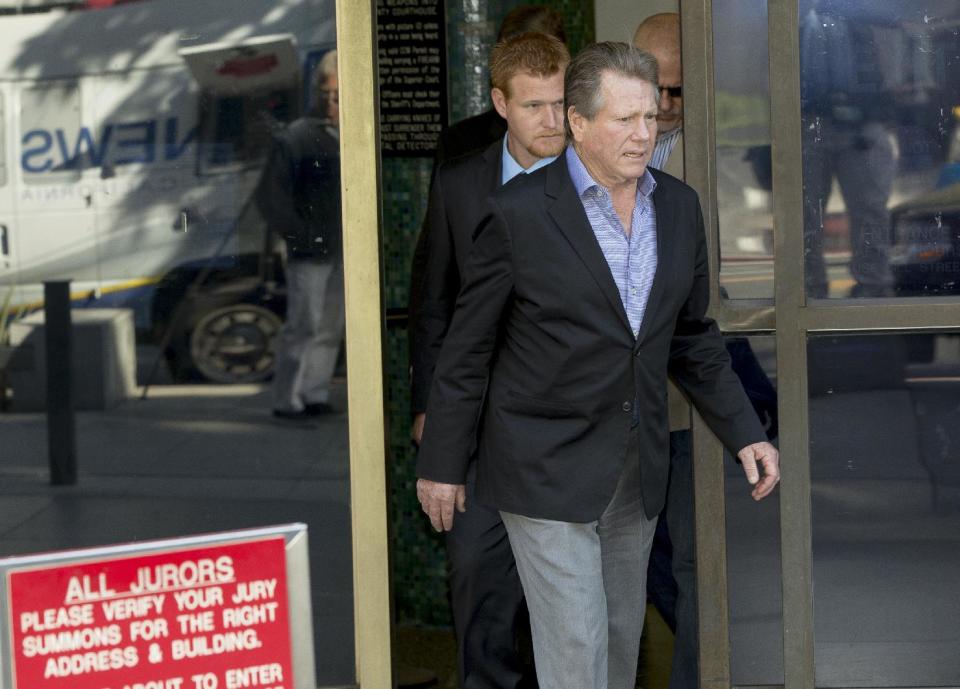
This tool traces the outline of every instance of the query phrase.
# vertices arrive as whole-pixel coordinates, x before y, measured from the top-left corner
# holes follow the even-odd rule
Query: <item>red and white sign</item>
[[[284,538],[279,536],[234,543],[181,549],[166,552],[11,571],[7,574],[14,689],[291,689],[293,685]]]

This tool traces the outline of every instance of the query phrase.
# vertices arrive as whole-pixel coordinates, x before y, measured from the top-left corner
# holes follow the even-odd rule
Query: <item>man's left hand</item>
[[[738,457],[741,461],[744,472],[748,481],[753,487],[751,494],[754,500],[759,501],[771,493],[780,479],[779,462],[779,454],[776,448],[768,442],[759,442],[745,447],[738,452]]]

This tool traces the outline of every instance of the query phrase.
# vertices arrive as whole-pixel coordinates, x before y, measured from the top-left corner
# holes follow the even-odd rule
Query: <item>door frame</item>
[[[375,16],[376,1],[336,0],[336,16],[339,80],[344,272],[346,312],[346,339],[349,422],[349,436],[355,644],[356,654],[356,685],[365,689],[390,689],[393,685],[391,647],[392,627],[387,510],[386,448],[387,444],[384,380],[384,352],[385,322],[382,293],[381,188],[379,141],[379,114]]]

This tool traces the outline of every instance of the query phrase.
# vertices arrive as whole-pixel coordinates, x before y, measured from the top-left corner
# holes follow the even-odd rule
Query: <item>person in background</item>
[[[660,13],[648,17],[636,29],[633,40],[634,46],[651,54],[657,59],[659,73],[657,126],[658,130],[656,146],[650,165],[680,179],[684,179],[683,158],[683,115],[682,70],[680,47],[680,26],[678,13]]]
[[[344,329],[344,305],[341,224],[337,53],[334,49],[323,56],[313,76],[311,105],[306,115],[292,122],[276,136],[274,147],[258,189],[257,200],[268,227],[269,236],[282,236],[286,246],[286,266],[287,305],[285,321],[276,343],[276,359],[273,383],[273,415],[281,419],[302,420],[333,412],[330,402],[330,383],[336,364]]]
[[[412,397],[425,405],[440,349],[448,330],[474,232],[483,216],[487,196],[519,175],[530,173],[553,161],[564,148],[563,109],[563,72],[570,58],[562,41],[542,33],[523,33],[498,43],[490,55],[493,108],[506,123],[506,133],[483,150],[443,162],[437,170],[419,243],[425,250],[423,285],[411,307],[415,327],[412,338]],[[536,683],[532,676],[524,677],[524,667],[517,649],[518,629],[526,624],[522,588],[500,514],[474,500],[476,465],[471,463],[466,479],[467,495],[471,505],[445,537],[450,567],[451,602],[458,645],[458,669],[461,689],[511,689]],[[413,438],[419,442],[423,419],[421,413]]]
[[[495,106],[477,115],[464,119],[443,130],[438,138],[431,175],[431,186],[438,168],[444,162],[467,154],[484,150],[494,142],[502,140],[507,130],[507,123]],[[552,36],[566,45],[566,36],[562,18],[556,10],[543,5],[521,5],[508,12],[501,24],[497,38],[498,44],[523,33],[534,32]],[[427,233],[422,230],[417,239],[411,264],[410,304],[422,302],[423,277],[427,271],[428,250],[425,241]],[[411,438],[417,445],[422,432],[427,386],[414,385],[411,403],[413,418]],[[410,335],[409,350],[413,351],[412,336],[416,329],[416,314],[410,308],[408,331]]]
[[[888,123],[894,119],[891,94],[884,85],[889,79],[883,72],[881,55],[885,45],[868,22],[852,21],[847,3],[831,0],[805,0],[800,3],[800,85],[803,146],[803,195],[804,201],[805,281],[808,298],[829,298],[830,282],[824,254],[826,211],[834,178],[841,192],[849,226],[851,297],[888,297],[894,294],[889,252],[891,241],[890,216],[887,206],[896,174],[899,153]]]

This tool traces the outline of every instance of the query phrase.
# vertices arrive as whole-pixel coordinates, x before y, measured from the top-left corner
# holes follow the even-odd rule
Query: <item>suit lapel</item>
[[[491,194],[501,186],[502,176],[502,152],[503,138],[502,136],[483,151],[484,169],[482,181],[487,187],[477,190],[482,198]]]
[[[667,239],[669,233],[674,232],[674,203],[662,193],[663,185],[658,184],[653,194],[653,202],[656,220],[657,265],[655,271],[654,278],[648,298],[643,319],[637,338],[637,343],[639,347],[649,329],[652,321],[654,312],[662,296],[666,280],[664,266],[669,264],[673,261],[669,251],[673,243]],[[650,169],[655,178],[658,171]]]
[[[476,188],[464,190],[471,200],[467,206],[470,210],[468,215],[472,220],[471,225],[482,219],[485,200],[501,186],[502,172],[502,138],[491,144],[479,154],[475,153],[471,155],[472,178]],[[473,227],[469,236],[469,242],[465,251],[469,251],[469,246],[475,238],[475,233],[478,228]],[[465,253],[462,260],[466,261]]]
[[[618,290],[605,257],[587,218],[581,202],[568,172],[565,154],[561,153],[557,160],[547,166],[546,194],[552,201],[548,202],[548,212],[564,236],[584,263],[604,295],[626,328],[630,331],[630,325]]]

